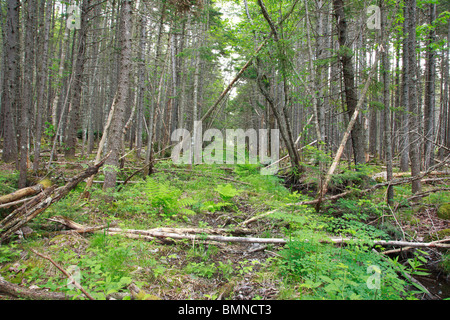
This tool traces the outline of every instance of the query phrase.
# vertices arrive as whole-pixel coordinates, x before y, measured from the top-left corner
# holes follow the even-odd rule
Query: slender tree
[[[436,3],[429,3],[428,16],[430,29],[427,41],[426,58],[426,73],[424,115],[424,147],[425,145],[424,154],[424,167],[427,169],[434,164],[434,144],[436,131],[435,110],[435,90],[436,68],[435,50],[433,47],[436,41],[436,33],[434,24],[436,17]]]
[[[419,114],[417,98],[417,75],[416,32],[416,0],[405,0],[405,8],[408,12],[407,29],[406,31],[407,35],[407,54],[406,58],[408,62],[408,76],[406,81],[406,85],[408,88],[408,103],[409,121],[408,125],[410,146],[409,149],[409,154],[411,165],[411,173],[413,177],[420,175],[420,146],[419,141],[421,141],[419,134],[418,136],[419,124]],[[412,192],[415,193],[420,192],[421,188],[421,184],[420,180],[414,180],[412,183]]]
[[[2,102],[2,108],[4,115],[4,144],[2,160],[6,162],[12,162],[16,161],[18,156],[16,132],[16,124],[15,114],[21,109],[20,90],[20,44],[19,40],[20,34],[19,26],[20,22],[19,18],[20,14],[20,0],[7,0],[6,30],[6,53],[5,77]]]
[[[355,112],[358,99],[355,84],[355,77],[353,60],[353,55],[348,34],[348,27],[344,7],[344,0],[333,0],[333,4],[334,12],[337,23],[338,38],[339,48],[338,52],[342,67],[342,71],[344,84],[345,100],[347,107],[347,111],[350,117]],[[365,164],[365,152],[364,129],[361,121],[358,117],[351,132],[352,144],[355,164]]]
[[[104,165],[108,166],[105,171],[105,182],[103,188],[106,191],[115,187],[117,178],[117,171],[119,167],[119,160],[122,144],[122,138],[126,105],[128,99],[131,67],[131,49],[132,15],[132,0],[122,0],[120,10],[120,25],[119,29],[120,43],[120,66],[117,90],[111,110],[113,110],[112,122],[108,134],[108,151],[112,153]]]
[[[81,107],[81,96],[83,88],[84,70],[86,62],[86,43],[88,28],[88,11],[90,10],[91,0],[83,0],[81,11],[80,29],[78,31],[78,36],[76,44],[76,59],[74,73],[72,93],[73,95],[71,100],[69,113],[67,119],[66,143],[65,148],[65,156],[72,159],[75,155],[77,140],[77,130],[79,126]]]

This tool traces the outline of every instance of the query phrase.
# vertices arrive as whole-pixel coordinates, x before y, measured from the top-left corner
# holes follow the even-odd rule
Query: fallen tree
[[[109,155],[107,157],[97,164],[87,169],[70,180],[65,186],[57,188],[53,186],[44,190],[38,195],[15,210],[13,212],[0,222],[0,243],[7,239],[15,232],[48,208],[51,205],[57,202],[67,195],[72,190],[83,180],[97,173],[106,160]]]
[[[44,190],[45,188],[43,184],[37,184],[37,185],[30,187],[20,189],[12,193],[6,195],[0,196],[0,205],[8,203],[22,199],[22,198],[34,195]]]
[[[148,230],[141,230],[114,228],[105,228],[104,232],[107,234],[117,234],[137,238],[142,237],[143,240],[156,240],[154,239],[168,240],[213,241],[235,243],[252,243],[275,244],[285,245],[290,241],[280,238],[267,238],[245,237],[228,236],[216,235],[221,233],[250,232],[246,229],[234,229],[236,230],[220,229],[190,228],[160,228]],[[450,248],[450,244],[442,243],[450,240],[450,239],[435,241],[426,243],[420,242],[414,242],[390,240],[375,240],[369,241],[350,238],[325,238],[318,242],[325,243],[341,244],[348,243],[368,243],[372,245],[409,247],[420,248]],[[85,230],[90,227],[85,227],[66,218],[61,219],[54,220],[60,222],[65,220],[65,225],[75,231],[80,230]],[[303,241],[308,242],[308,240]]]
[[[0,293],[6,294],[14,297],[23,299],[42,300],[67,300],[72,299],[72,297],[60,292],[51,292],[45,291],[41,289],[33,289],[20,286],[9,282],[5,280],[0,277]]]

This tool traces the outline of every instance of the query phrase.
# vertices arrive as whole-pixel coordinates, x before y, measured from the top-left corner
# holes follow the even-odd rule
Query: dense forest
[[[0,0],[0,299],[186,299],[211,300],[358,299],[444,299],[450,297],[450,258],[448,254],[450,235],[450,1],[446,0],[281,0]],[[176,151],[183,155],[184,162],[177,162]]]

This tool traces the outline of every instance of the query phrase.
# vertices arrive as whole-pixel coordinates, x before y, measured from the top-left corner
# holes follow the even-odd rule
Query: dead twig
[[[49,261],[67,277],[74,285],[76,287],[90,300],[95,300],[76,280],[65,270],[51,258],[32,249],[30,249],[30,251],[42,258],[43,258]]]

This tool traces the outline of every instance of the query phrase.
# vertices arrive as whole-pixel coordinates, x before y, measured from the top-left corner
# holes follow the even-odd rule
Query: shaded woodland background
[[[119,168],[121,156],[134,148],[136,155],[150,165],[155,154],[168,154],[171,144],[170,135],[177,127],[192,130],[194,121],[205,120],[205,128],[279,128],[285,150],[290,157],[293,173],[301,172],[304,158],[297,150],[309,145],[332,156],[336,153],[355,110],[361,108],[344,151],[345,158],[357,165],[379,158],[387,164],[388,178],[394,166],[415,176],[445,160],[450,150],[449,73],[450,2],[445,0],[363,1],[330,0],[310,1],[285,1],[139,0],[135,1],[103,0],[62,1],[46,0],[33,1],[1,0],[0,5],[1,36],[0,119],[1,157],[4,162],[15,162],[20,173],[19,187],[26,186],[27,172],[49,168],[60,152],[68,159],[98,153],[97,159],[110,152],[107,165]],[[367,7],[377,4],[381,9],[381,31],[367,28]],[[71,3],[81,8],[80,29],[68,28],[66,21],[74,16],[66,10]],[[117,171],[111,170],[105,173],[104,190],[115,186]],[[413,192],[420,191],[420,179],[413,182]],[[232,90],[224,91],[233,77],[236,81]]]

